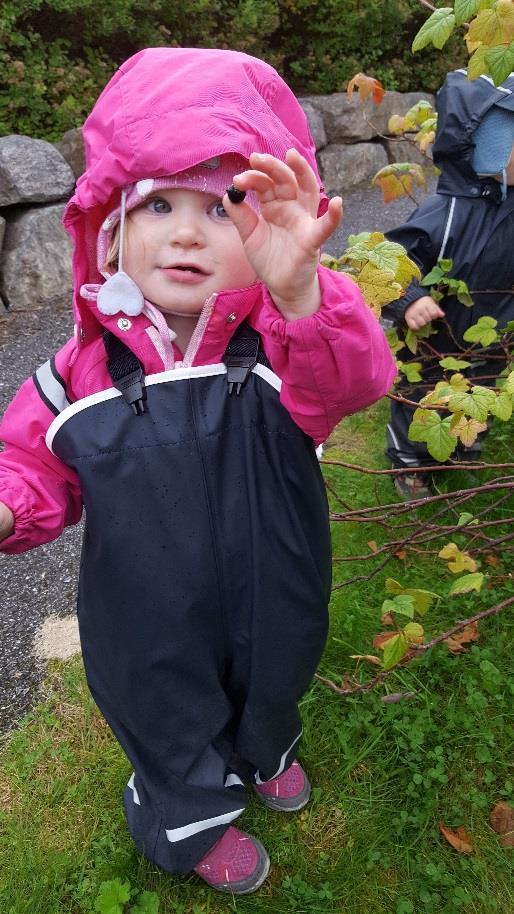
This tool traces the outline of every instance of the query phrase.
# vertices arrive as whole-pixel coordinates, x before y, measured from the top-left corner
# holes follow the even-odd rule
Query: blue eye
[[[148,209],[155,213],[162,214],[171,212],[171,206],[165,199],[161,198],[154,198],[147,202]]]
[[[217,217],[226,219],[229,218],[227,213],[223,206],[221,200],[213,205],[212,210]]]

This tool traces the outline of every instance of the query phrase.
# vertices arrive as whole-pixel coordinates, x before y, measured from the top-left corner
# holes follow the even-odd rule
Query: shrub
[[[341,90],[345,81],[359,69],[381,78],[390,89],[436,89],[448,65],[437,52],[425,52],[419,59],[402,49],[408,48],[423,16],[415,0],[273,0],[182,0],[178,3],[161,0],[115,0],[100,4],[93,0],[5,0],[0,11],[0,65],[5,77],[0,93],[0,133],[23,133],[55,140],[68,128],[80,125],[104,84],[121,61],[144,46],[189,46],[235,48],[266,59],[281,72],[297,93],[327,93]],[[449,66],[463,62],[466,54],[455,39]]]

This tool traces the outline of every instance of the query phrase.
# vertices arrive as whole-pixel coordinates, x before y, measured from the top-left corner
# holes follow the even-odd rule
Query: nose
[[[203,247],[205,243],[205,237],[200,218],[190,210],[183,213],[179,212],[174,213],[170,223],[169,240],[172,245],[183,247]]]

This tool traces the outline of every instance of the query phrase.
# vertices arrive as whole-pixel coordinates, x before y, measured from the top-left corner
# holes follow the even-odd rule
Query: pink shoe
[[[194,872],[213,888],[221,891],[239,895],[252,893],[258,889],[267,877],[270,867],[270,859],[264,847],[258,840],[234,827],[230,826],[222,837],[194,868]]]
[[[311,786],[302,767],[297,761],[293,761],[292,765],[277,777],[263,783],[254,785],[254,789],[264,804],[275,810],[292,812],[302,809],[308,802],[310,798]]]

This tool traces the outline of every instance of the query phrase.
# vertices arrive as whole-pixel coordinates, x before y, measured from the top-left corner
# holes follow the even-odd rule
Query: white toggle
[[[144,305],[144,298],[142,292],[133,280],[122,270],[113,275],[100,287],[97,298],[97,305],[100,312],[106,315],[113,315],[120,312],[130,316],[137,316],[142,312]]]

